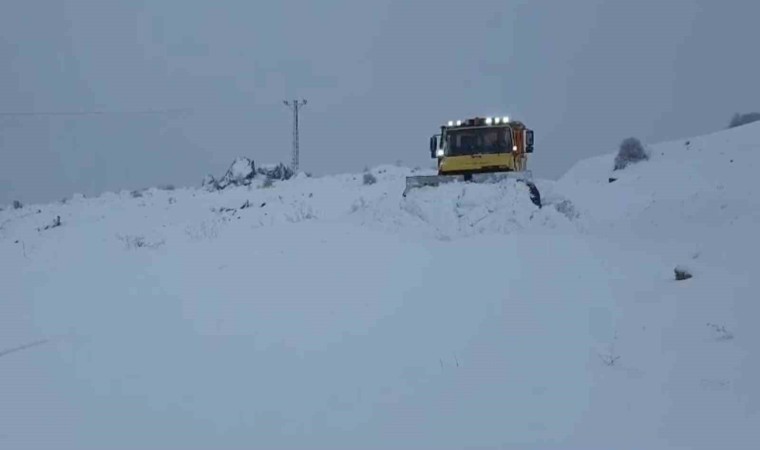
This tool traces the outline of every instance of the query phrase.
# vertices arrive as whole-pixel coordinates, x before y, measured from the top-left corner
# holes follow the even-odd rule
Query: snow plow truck
[[[534,151],[534,132],[519,121],[512,120],[508,117],[477,117],[465,120],[450,121],[441,127],[441,133],[431,136],[429,146],[431,158],[437,158],[438,175],[407,176],[404,197],[412,190],[427,186],[437,186],[442,183],[457,182],[493,183],[508,179],[513,179],[526,184],[529,189],[531,200],[536,206],[541,207],[540,193],[532,180],[532,174],[527,168],[527,155]]]

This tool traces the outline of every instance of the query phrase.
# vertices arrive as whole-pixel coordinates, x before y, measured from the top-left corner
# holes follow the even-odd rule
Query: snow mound
[[[397,232],[408,230],[423,231],[439,239],[453,239],[477,235],[504,234],[561,227],[572,227],[567,218],[550,208],[540,209],[531,202],[529,189],[522,183],[511,181],[490,184],[462,183],[450,183],[435,187],[426,187],[414,190],[402,198],[390,197],[370,198],[360,197],[352,206],[351,211],[359,217],[363,226],[380,227]]]
[[[755,449],[760,426],[758,284],[756,230],[760,228],[760,188],[754,174],[760,162],[760,123],[711,135],[650,146],[651,158],[613,173],[614,153],[580,162],[559,181],[537,180],[545,207],[533,206],[526,185],[512,181],[493,184],[454,183],[419,189],[402,198],[406,175],[426,173],[389,165],[369,169],[376,182],[364,185],[362,174],[281,179],[269,184],[250,182],[253,162],[237,161],[224,191],[146,189],[137,197],[128,192],[0,211],[0,368],[5,382],[0,387],[0,447],[24,450],[48,448],[52,439],[64,448],[247,448],[254,442],[263,448],[626,448]],[[674,279],[685,268],[693,278]]]
[[[760,122],[693,138],[673,141],[649,146],[650,159],[613,172],[614,154],[604,155],[579,162],[554,185],[553,189],[572,201],[578,213],[581,226],[595,233],[612,233],[618,237],[625,236],[689,247],[722,259],[721,264],[749,263],[750,253],[756,250],[741,239],[707,239],[719,229],[722,236],[752,236],[760,223],[760,185],[757,181],[757,172],[760,167]],[[726,247],[730,247],[734,258],[727,258]]]
[[[208,175],[203,179],[202,186],[211,191],[225,189],[231,186],[245,186],[250,185],[256,174],[256,170],[254,161],[246,157],[238,157],[233,162],[225,174],[221,179],[217,180],[211,175]]]
[[[244,157],[240,157],[234,161],[221,181],[232,183],[239,185],[243,183],[244,181],[249,180],[254,177],[255,171],[254,162],[248,158]]]

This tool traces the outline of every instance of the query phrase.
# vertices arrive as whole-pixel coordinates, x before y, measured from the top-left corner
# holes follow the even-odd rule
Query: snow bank
[[[612,173],[614,154],[581,161],[559,181],[537,180],[546,207],[536,208],[522,183],[450,184],[401,196],[409,169],[383,165],[370,170],[378,182],[365,186],[361,174],[276,180],[269,186],[254,182],[212,192],[201,189],[145,190],[139,198],[125,192],[0,212],[0,371],[0,448],[27,449],[58,447],[86,449],[141,448],[627,448],[756,449],[760,424],[757,281],[758,182],[751,175],[759,160],[760,127],[753,124],[703,137],[651,146],[651,159]],[[694,278],[674,281],[676,267],[688,267]],[[234,170],[236,177],[246,179],[248,170]],[[59,216],[61,226],[43,229]]]
[[[760,122],[699,137],[668,142],[651,146],[650,160],[638,163],[620,171],[612,171],[614,155],[606,155],[580,162],[558,181],[554,188],[572,201],[579,213],[578,223],[596,233],[614,234],[616,239],[635,238],[680,248],[685,259],[688,253],[714,259],[719,266],[744,267],[754,264],[754,255],[759,249],[752,234],[760,223],[760,185],[755,174],[760,165]],[[609,177],[618,179],[610,184]]]

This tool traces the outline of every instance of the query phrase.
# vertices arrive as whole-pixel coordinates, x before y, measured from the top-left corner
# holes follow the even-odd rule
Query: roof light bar
[[[509,116],[503,116],[501,117],[494,117],[478,118],[463,120],[449,120],[446,125],[449,127],[468,125],[484,124],[488,126],[492,125],[507,124],[511,122]]]

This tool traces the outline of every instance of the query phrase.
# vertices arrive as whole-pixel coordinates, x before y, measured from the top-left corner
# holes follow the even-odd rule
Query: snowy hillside
[[[263,182],[211,192],[201,188],[119,193],[0,211],[0,449],[250,448],[437,448],[752,449],[760,446],[760,376],[757,290],[760,270],[753,260],[759,249],[753,231],[760,228],[760,186],[753,172],[760,162],[760,123],[692,139],[651,146],[651,159],[612,173],[613,154],[580,162],[558,182],[540,181],[545,208],[535,208],[522,184],[479,185],[451,184],[401,197],[408,169],[385,165],[372,170],[377,182],[365,185],[363,174],[318,178],[298,177],[266,186]],[[674,267],[684,265],[694,278],[675,282]]]

